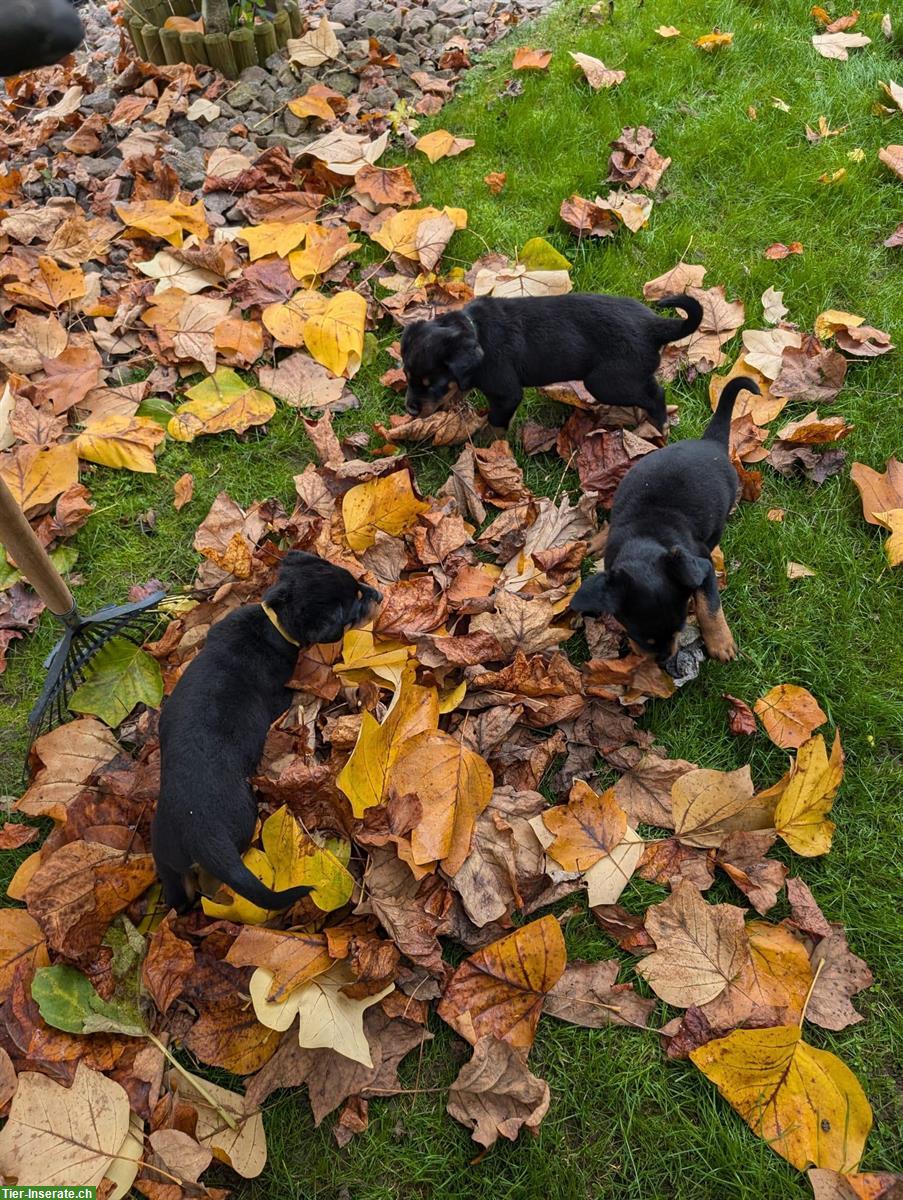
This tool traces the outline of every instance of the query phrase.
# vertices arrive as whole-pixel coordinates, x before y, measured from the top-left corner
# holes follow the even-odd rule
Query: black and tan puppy
[[[677,635],[686,622],[689,599],[694,596],[696,614],[706,649],[712,657],[725,662],[735,657],[736,647],[722,610],[710,553],[719,541],[738,494],[738,479],[729,457],[730,426],[735,399],[743,389],[758,394],[760,389],[750,378],[738,377],[724,385],[716,411],[701,439],[681,440],[642,457],[625,476],[615,493],[604,557],[605,572],[589,577],[574,596],[571,610],[594,617],[609,612],[624,626],[635,649],[665,663],[673,654]]]
[[[549,297],[501,298],[483,297],[433,320],[414,322],[406,327],[400,343],[408,385],[405,410],[413,416],[428,416],[455,390],[481,389],[489,402],[489,424],[506,430],[522,398],[523,388],[577,380],[602,404],[643,407],[660,430],[665,425],[666,413],[663,389],[655,377],[663,346],[692,334],[700,325],[704,310],[695,298],[679,294],[657,301],[657,307],[677,307],[687,314],[685,318],[662,318],[633,298],[593,294],[572,294]]]
[[[308,553],[293,551],[283,557],[276,583],[265,593],[261,604],[245,605],[214,625],[199,656],[190,664],[163,708],[160,724],[161,754],[160,794],[152,829],[152,849],[167,906],[182,910],[194,900],[193,869],[197,867],[264,909],[285,909],[312,889],[302,886],[276,892],[259,881],[241,860],[254,832],[258,809],[248,779],[257,767],[270,724],[289,707],[291,694],[286,686],[296,664],[299,646],[339,641],[346,629],[366,619],[382,598],[378,592],[360,583],[346,570]]]
[[[0,10],[0,76],[6,77],[55,63],[80,45],[84,37],[84,30],[80,19],[69,0],[3,0]]]

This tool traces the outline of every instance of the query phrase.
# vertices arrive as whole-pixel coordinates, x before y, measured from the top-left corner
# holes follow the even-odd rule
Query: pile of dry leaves
[[[9,1117],[0,1135],[0,1173],[21,1183],[98,1183],[106,1200],[135,1188],[155,1200],[168,1200],[197,1181],[214,1157],[252,1178],[267,1162],[260,1106],[276,1088],[306,1086],[316,1123],[338,1110],[333,1132],[340,1145],[367,1128],[368,1104],[398,1092],[401,1060],[423,1049],[433,1012],[474,1048],[450,1090],[447,1108],[482,1148],[540,1125],[551,1100],[527,1059],[541,1017],[658,1036],[668,1057],[690,1057],[761,1137],[821,1186],[885,1188],[882,1178],[855,1176],[872,1118],[860,1085],[839,1059],[802,1041],[803,1020],[835,1031],[861,1019],[850,1000],[872,977],[802,883],[767,853],[778,839],[802,857],[828,853],[834,824],[827,818],[844,773],[840,738],[816,732],[827,718],[805,689],[781,684],[750,707],[728,696],[732,732],[766,735],[794,755],[777,783],[667,757],[637,722],[649,697],[667,697],[699,668],[691,630],[677,679],[625,649],[614,621],[585,622],[589,658],[577,667],[561,649],[577,631],[568,607],[585,560],[605,542],[599,517],[631,463],[663,442],[638,411],[594,408],[579,383],[548,389],[571,413],[558,429],[527,422],[519,431],[527,454],[555,451],[579,478],[581,499],[533,495],[507,442],[476,446],[486,416],[467,406],[338,438],[331,414],[357,404],[346,384],[376,347],[375,331],[462,304],[475,295],[553,295],[570,290],[569,261],[538,237],[512,258],[489,253],[465,270],[443,266],[445,247],[468,220],[463,208],[424,206],[408,167],[379,167],[391,129],[341,122],[342,98],[313,88],[298,100],[322,131],[297,159],[279,145],[252,154],[224,145],[209,155],[201,191],[185,190],[163,154],[167,121],[221,88],[193,70],[124,62],[110,121],[87,114],[89,72],[57,68],[16,84],[3,121],[22,166],[1,175],[0,360],[9,373],[0,402],[0,472],[62,567],[75,562],[67,541],[93,510],[86,482],[97,467],[153,473],[168,442],[264,427],[282,403],[302,410],[319,460],[296,477],[292,511],[270,498],[243,510],[223,492],[195,533],[202,566],[146,650],[111,641],[72,704],[83,715],[37,741],[19,813],[54,821],[46,841],[18,869],[7,894],[25,906],[0,910],[0,1104]],[[287,547],[311,549],[380,588],[386,598],[372,626],[299,654],[290,711],[272,728],[256,780],[261,826],[245,861],[270,886],[312,885],[313,895],[283,915],[264,912],[222,890],[186,916],[162,911],[148,842],[159,777],[158,709],[218,619],[262,595]],[[711,386],[712,402],[732,374],[753,375],[763,392],[738,406],[732,443],[746,498],[758,496],[757,461],[819,481],[839,468],[847,422],[814,411],[767,436],[788,401],[823,404],[838,397],[850,356],[884,354],[891,342],[854,313],[822,312],[811,334],[789,323],[780,293],[765,293],[763,329],[743,331],[743,354]],[[703,282],[704,268],[684,263],[645,285],[649,299],[689,289],[706,310],[700,331],[665,354],[665,378],[727,366],[726,346],[745,323],[744,305]],[[641,126],[623,131],[609,166],[617,200],[570,202],[564,218],[583,232],[607,234],[651,207],[633,189],[655,187],[666,165]],[[551,903],[584,897],[602,931],[637,961],[568,962],[562,924]],[[887,552],[900,558],[903,477],[893,461],[885,476],[855,464],[867,520],[892,529]],[[0,651],[36,624],[42,608],[7,561],[0,562]],[[402,445],[415,441],[462,448],[437,496],[420,495]],[[617,903],[634,874],[671,890],[639,916]],[[187,1058],[246,1077],[243,1091],[227,1090],[186,1069]],[[466,151],[468,140],[438,130],[419,148],[431,158]],[[121,131],[104,175],[84,169],[110,128]],[[743,904],[709,904],[703,896],[720,870]],[[16,822],[0,831],[6,849],[37,839],[37,829]],[[577,60],[593,88],[618,85],[603,63]],[[792,916],[779,924],[763,920],[785,888]],[[61,188],[52,202],[35,201],[46,168]],[[178,480],[174,504],[191,502],[192,477]],[[599,785],[601,763],[620,774],[613,788]],[[15,105],[35,103],[35,120],[17,122]],[[404,386],[396,366],[383,382]]]

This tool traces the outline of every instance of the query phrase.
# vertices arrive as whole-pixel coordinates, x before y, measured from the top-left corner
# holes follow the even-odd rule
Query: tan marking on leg
[[[727,623],[721,605],[712,613],[704,592],[700,590],[694,594],[696,614],[703,640],[708,654],[716,660],[726,662],[735,658],[737,653],[736,644]]]

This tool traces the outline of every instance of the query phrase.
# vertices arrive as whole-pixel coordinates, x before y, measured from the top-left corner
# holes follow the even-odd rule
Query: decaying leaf
[[[472,1139],[486,1148],[492,1146],[500,1135],[514,1142],[523,1127],[535,1134],[550,1105],[549,1087],[545,1082],[529,1072],[523,1057],[514,1046],[491,1035],[485,1035],[476,1042],[471,1060],[463,1066],[450,1090],[447,1111],[455,1119],[472,1129]]]

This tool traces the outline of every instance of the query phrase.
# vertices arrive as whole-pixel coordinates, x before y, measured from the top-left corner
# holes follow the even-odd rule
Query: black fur
[[[711,614],[720,612],[720,602],[710,552],[717,545],[738,494],[738,479],[729,457],[730,424],[736,396],[743,390],[760,393],[753,380],[739,376],[724,387],[715,413],[701,439],[679,441],[642,457],[625,476],[615,493],[604,557],[605,572],[587,578],[572,600],[572,610],[586,615],[615,614],[637,649],[663,662],[671,656],[675,637],[686,622],[689,598],[700,590]]]
[[[162,710],[160,725],[161,751],[161,788],[152,830],[152,849],[167,905],[182,910],[192,902],[186,885],[196,865],[260,907],[275,910],[286,908],[312,889],[302,886],[276,892],[262,884],[240,859],[253,836],[258,808],[247,778],[256,770],[270,725],[289,706],[291,694],[286,687],[300,651],[280,634],[257,603],[239,608],[211,628],[203,650],[188,667]],[[377,591],[359,583],[348,571],[308,553],[293,551],[283,557],[276,583],[263,596],[288,633],[304,646],[339,641],[346,629],[365,619],[382,598]]]
[[[644,407],[657,427],[663,428],[666,417],[663,389],[655,378],[663,345],[694,333],[704,315],[697,299],[682,295],[659,300],[658,307],[677,307],[688,313],[685,318],[661,318],[632,298],[593,294],[570,294],[552,297],[502,298],[483,297],[433,320],[416,322],[406,326],[400,344],[408,385],[405,410],[414,416],[431,414],[455,386],[465,392],[478,387],[489,401],[489,421],[494,427],[507,428],[522,398],[523,388],[580,380],[601,404]]]
[[[84,30],[80,19],[69,0],[4,0],[0,13],[0,76],[5,77],[55,63],[80,45],[84,37]]]

